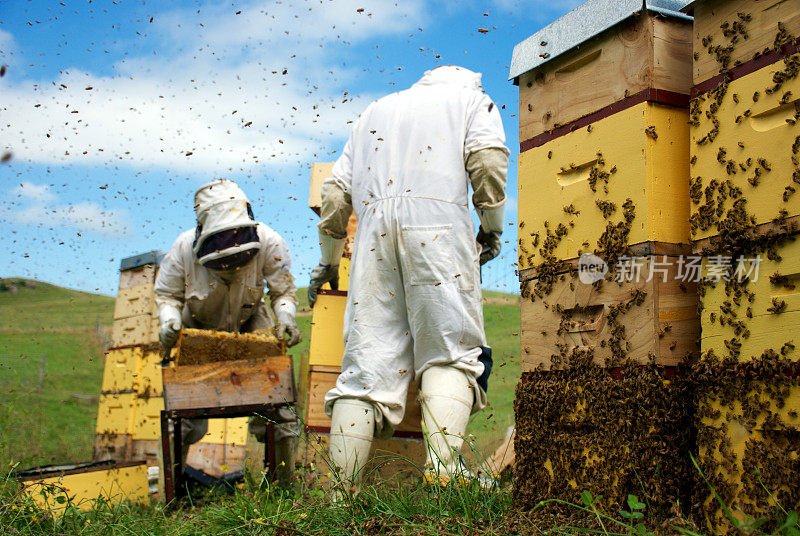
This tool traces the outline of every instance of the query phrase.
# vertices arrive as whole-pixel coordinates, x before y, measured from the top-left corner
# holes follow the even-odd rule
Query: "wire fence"
[[[28,393],[33,387],[39,395],[43,389],[46,372],[46,354],[22,354],[0,353],[0,382],[4,383],[7,391],[19,393]]]

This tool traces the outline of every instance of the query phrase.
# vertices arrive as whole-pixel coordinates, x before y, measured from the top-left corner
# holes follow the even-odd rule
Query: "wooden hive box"
[[[164,254],[158,250],[122,259],[121,263],[120,284],[113,317],[114,321],[112,328],[112,345],[115,347],[158,343],[158,322],[153,291],[158,266]]]
[[[532,295],[525,285],[535,285],[536,281],[524,282],[521,309],[521,355],[523,372],[564,368],[570,368],[570,358],[575,351],[592,350],[595,363],[605,366],[618,366],[633,363],[673,366],[683,363],[688,357],[697,356],[700,325],[697,309],[697,284],[679,279],[679,257],[662,256],[637,257],[625,263],[625,273],[632,274],[638,265],[642,276],[623,283],[605,279],[601,285],[582,283],[576,271],[566,272],[558,278],[549,294],[541,298]],[[611,266],[612,274],[617,267]]]
[[[797,38],[800,34],[800,4],[793,0],[698,0],[690,4],[684,11],[692,14],[694,18],[693,41],[694,58],[692,70],[693,84],[697,85],[706,82],[719,75],[722,70],[730,69],[758,58],[774,47],[775,38],[779,31],[779,22],[784,26],[788,34]],[[747,38],[739,31],[741,27],[746,33]]]
[[[535,267],[547,254],[564,261],[605,246],[598,242],[611,226],[627,228],[625,240],[629,245],[648,242],[689,243],[688,215],[689,211],[688,185],[689,169],[687,112],[681,109],[649,103],[641,103],[542,145],[521,153],[519,159],[519,269],[523,271]],[[626,224],[627,212],[631,213],[631,221]],[[547,238],[558,233],[558,238]]]
[[[23,484],[23,493],[40,507],[56,515],[61,515],[71,505],[85,511],[94,509],[99,504],[108,502],[118,504],[125,500],[135,503],[146,504],[149,500],[149,487],[146,463],[140,461],[124,463],[92,463],[44,467],[26,471],[16,478]]]
[[[691,230],[694,241],[717,236],[723,229],[728,234],[738,229],[768,223],[783,213],[784,218],[800,216],[800,196],[794,191],[800,188],[800,125],[796,122],[800,115],[800,78],[789,79],[775,92],[767,93],[775,84],[772,78],[787,67],[782,60],[730,81],[725,92],[714,90],[699,95],[693,100],[691,116],[694,123],[691,130]]]
[[[279,404],[294,403],[295,395],[292,361],[291,356],[274,356],[254,359],[214,362],[197,365],[189,365],[177,366],[164,369],[163,374],[165,409],[169,410],[235,406],[262,404]]]
[[[305,425],[311,430],[318,433],[330,433],[331,420],[324,411],[324,399],[328,391],[334,387],[341,372],[340,366],[336,367],[320,365],[311,365],[309,373],[307,399],[305,405]],[[421,406],[417,399],[418,395],[416,383],[412,381],[408,392],[406,404],[406,412],[402,421],[395,432],[395,437],[422,437],[421,421],[422,417]]]
[[[666,17],[647,10],[626,18],[585,42],[576,43],[573,48],[551,59],[547,58],[540,65],[515,77],[519,87],[519,139],[523,146],[538,145],[537,138],[548,132],[605,109],[625,107],[628,100],[670,99],[686,103],[691,86],[691,21],[678,15]],[[528,54],[548,55],[552,47],[549,36],[531,37],[539,42]],[[539,33],[548,34],[553,30],[546,29]]]
[[[794,239],[776,249],[782,260],[772,260],[762,253],[758,261],[755,254],[745,256],[741,265],[729,256],[704,256],[703,261],[703,272],[706,278],[714,277],[714,281],[721,275],[715,266],[730,267],[725,276],[729,281],[721,280],[703,283],[701,296],[702,310],[701,314],[702,330],[701,349],[704,355],[718,359],[733,358],[739,361],[751,361],[770,350],[786,355],[794,355],[794,343],[800,344],[796,337],[797,328],[800,324],[800,240]]]

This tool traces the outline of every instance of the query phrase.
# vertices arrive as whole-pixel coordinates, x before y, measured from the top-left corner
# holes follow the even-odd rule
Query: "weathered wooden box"
[[[324,399],[328,391],[334,387],[341,370],[340,366],[311,365],[309,372],[307,398],[305,406],[305,424],[313,431],[323,433],[330,433],[331,420],[324,411]],[[422,437],[421,424],[422,415],[416,383],[412,381],[407,397],[405,417],[395,432],[396,437]]]
[[[629,99],[650,100],[644,94],[658,89],[662,94],[673,93],[672,99],[685,100],[691,87],[691,20],[674,17],[664,17],[648,10],[622,21],[587,41],[578,44],[572,49],[518,76],[520,140],[524,146],[544,133]],[[540,46],[542,55],[548,54],[549,45]]]
[[[539,264],[548,255],[565,261],[607,246],[602,237],[620,236],[627,245],[649,242],[689,243],[689,205],[688,188],[689,168],[687,111],[681,109],[649,103],[641,103],[575,131],[559,137],[546,144],[521,153],[519,159],[519,269],[523,271]]]
[[[674,366],[699,353],[700,323],[697,308],[697,283],[679,278],[680,256],[653,255],[645,257],[635,257],[610,268],[612,274],[622,275],[627,281],[604,280],[600,283],[583,283],[575,269],[558,275],[548,294],[538,297],[532,289],[538,282],[534,279],[523,282],[521,313],[521,349],[522,371],[570,368],[573,354],[590,352],[595,363],[611,367],[632,363]]]
[[[346,292],[324,291],[319,292],[316,303],[313,309],[309,353],[309,364],[313,365],[339,367],[344,353],[343,332],[343,323],[347,297]]]
[[[182,365],[163,369],[165,409],[170,410],[251,405],[258,404],[279,404],[294,403],[295,395],[292,361],[291,356],[275,356],[253,359],[212,362],[199,365]]]
[[[693,42],[694,58],[692,70],[693,84],[698,85],[719,75],[722,69],[730,69],[759,57],[774,47],[776,36],[780,33],[779,22],[786,29],[786,33],[797,38],[800,34],[800,4],[793,0],[698,0],[689,5],[685,10],[694,16]]]

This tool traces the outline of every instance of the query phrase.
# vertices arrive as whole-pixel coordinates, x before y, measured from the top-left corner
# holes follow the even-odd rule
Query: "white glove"
[[[177,341],[180,330],[182,326],[180,311],[176,307],[169,305],[165,305],[160,308],[159,315],[160,328],[159,331],[159,340],[165,349],[169,349],[173,347]]]
[[[277,322],[277,338],[283,340],[288,333],[289,339],[287,342],[287,346],[291,347],[301,342],[301,332],[297,324],[295,317],[296,308],[294,304],[290,302],[284,302],[279,304],[274,308]]]

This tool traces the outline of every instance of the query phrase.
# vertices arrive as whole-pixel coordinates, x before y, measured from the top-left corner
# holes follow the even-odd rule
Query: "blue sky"
[[[29,277],[69,287],[112,295],[117,292],[119,259],[141,252],[168,249],[179,232],[194,225],[193,192],[203,183],[220,176],[236,180],[250,197],[257,218],[276,229],[289,242],[298,286],[305,286],[318,257],[315,216],[307,206],[309,163],[336,160],[353,121],[372,99],[412,85],[426,69],[453,63],[483,73],[483,87],[500,108],[510,150],[508,228],[501,257],[483,268],[484,288],[516,292],[516,164],[518,153],[517,88],[506,80],[513,46],[579,4],[580,0],[388,1],[344,0],[221,2],[80,1],[42,2],[0,1],[0,63],[8,67],[0,82],[0,152],[11,152],[12,160],[0,166],[0,236],[4,237],[0,260],[0,275]]]

